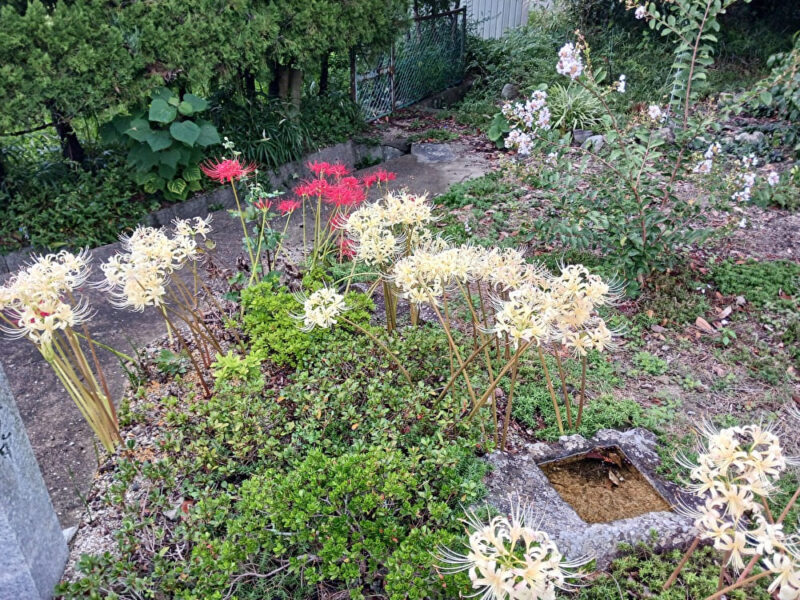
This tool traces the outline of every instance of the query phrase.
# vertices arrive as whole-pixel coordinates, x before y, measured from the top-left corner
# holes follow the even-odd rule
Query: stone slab
[[[0,490],[2,494],[0,498],[0,600],[22,600],[49,599],[62,574],[68,553],[66,543],[22,421],[4,373],[0,366]]]
[[[631,518],[605,523],[589,524],[582,520],[575,511],[557,492],[538,465],[545,462],[586,452],[596,447],[618,446],[628,459],[672,507],[682,504],[691,505],[691,500],[677,486],[658,477],[655,472],[660,462],[656,449],[656,438],[651,432],[638,428],[623,432],[610,429],[598,431],[593,438],[587,440],[580,435],[562,436],[558,443],[522,443],[520,451],[515,454],[497,451],[486,457],[494,471],[487,476],[488,502],[504,513],[510,512],[510,494],[516,494],[524,502],[531,502],[535,514],[541,517],[541,528],[548,533],[565,556],[572,559],[588,556],[596,559],[598,568],[606,568],[619,553],[619,543],[631,544],[646,543],[661,551],[688,545],[696,536],[691,519],[673,511],[653,511]]]
[[[426,143],[416,143],[411,145],[411,154],[415,156],[420,163],[447,163],[455,161],[456,157],[452,149],[450,144]]]

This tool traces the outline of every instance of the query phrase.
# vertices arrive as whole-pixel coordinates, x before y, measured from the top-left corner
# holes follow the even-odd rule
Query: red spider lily
[[[294,191],[295,195],[299,197],[316,197],[324,195],[326,191],[330,186],[328,182],[322,179],[315,179],[317,180],[308,181],[296,187]]]
[[[243,164],[237,159],[223,159],[216,162],[209,160],[201,165],[201,169],[208,177],[221,183],[230,182],[247,176],[255,171],[257,167],[254,163]]]
[[[308,162],[307,166],[312,173],[318,177],[320,177],[326,174],[329,167],[331,166],[330,163],[324,162]]]
[[[350,171],[345,165],[338,163],[330,165],[329,164],[326,174],[332,176],[339,178],[345,177],[350,174]]]
[[[396,173],[390,172],[383,169],[380,169],[373,174],[377,177],[377,182],[387,182],[395,180],[397,176]]]
[[[344,185],[356,187],[362,185],[359,179],[355,177],[351,176],[340,178],[339,183],[340,185]]]
[[[323,197],[325,202],[340,207],[351,206],[356,206],[365,200],[366,195],[363,189],[359,186],[355,186],[338,183],[338,184],[329,186],[326,191]]]
[[[298,200],[285,199],[278,203],[277,210],[284,216],[293,212],[301,206],[302,202]]]
[[[268,200],[264,198],[260,198],[252,204],[257,209],[263,211],[267,211],[271,209],[272,203]]]
[[[363,177],[361,182],[364,187],[370,188],[378,182],[378,174],[373,173]]]
[[[356,254],[353,241],[344,237],[339,240],[339,246],[340,256],[350,258],[354,257]]]
[[[350,171],[345,165],[338,163],[330,163],[322,161],[324,162],[311,162],[307,163],[307,166],[312,173],[318,177],[327,176],[333,176],[339,178],[349,175]]]

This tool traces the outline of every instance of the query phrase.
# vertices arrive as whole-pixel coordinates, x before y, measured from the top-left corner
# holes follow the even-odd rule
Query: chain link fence
[[[413,18],[411,27],[394,42],[389,52],[371,60],[356,56],[355,76],[352,80],[354,99],[361,107],[367,120],[374,120],[460,82],[463,77],[465,58],[466,26],[466,7],[449,12]]]

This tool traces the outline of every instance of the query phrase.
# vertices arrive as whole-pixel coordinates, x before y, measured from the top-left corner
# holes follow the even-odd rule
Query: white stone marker
[[[0,600],[49,600],[62,574],[68,553],[64,538],[23,424],[3,371],[0,365]]]

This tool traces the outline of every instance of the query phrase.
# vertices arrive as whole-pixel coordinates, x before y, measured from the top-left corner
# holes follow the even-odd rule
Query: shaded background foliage
[[[124,147],[100,140],[100,127],[118,115],[135,115],[148,105],[154,89],[165,86],[178,96],[189,93],[211,100],[210,117],[222,135],[228,135],[249,159],[271,168],[295,159],[314,147],[345,139],[363,127],[363,119],[348,94],[350,51],[377,52],[388,46],[412,13],[412,0],[164,0],[160,2],[107,0],[15,0],[0,3],[0,208],[0,252],[31,244],[52,245],[60,235],[78,244],[112,242],[121,227],[134,223],[157,202],[168,200],[162,192],[133,196],[125,176]],[[89,204],[61,203],[59,197],[92,197],[95,209],[109,206],[118,217],[89,233]],[[68,204],[74,214],[44,221],[37,212],[50,202],[53,211]],[[414,3],[433,11],[450,6],[447,0]],[[69,219],[71,227],[51,227]],[[206,156],[220,151],[209,147]]]

